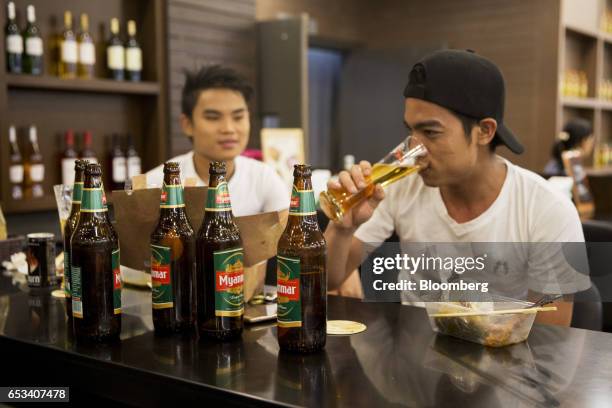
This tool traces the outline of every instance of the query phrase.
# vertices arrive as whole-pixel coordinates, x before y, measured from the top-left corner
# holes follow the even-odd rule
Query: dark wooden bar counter
[[[329,336],[325,352],[306,356],[279,354],[274,325],[250,326],[245,330],[242,341],[221,344],[200,342],[193,338],[157,337],[152,332],[150,292],[126,289],[123,294],[124,303],[122,341],[111,345],[77,345],[68,335],[64,311],[64,300],[52,297],[49,291],[35,292],[13,283],[11,276],[1,276],[0,295],[0,360],[2,364],[2,386],[71,386],[71,395],[134,406],[176,406],[200,404],[207,406],[268,406],[454,406],[485,407],[504,406],[544,406],[593,407],[612,406],[612,335],[576,329],[535,325],[527,342],[501,349],[490,349],[432,333],[424,309],[389,303],[367,303],[340,297],[329,297],[329,318],[362,321],[368,326],[367,331],[353,336]]]

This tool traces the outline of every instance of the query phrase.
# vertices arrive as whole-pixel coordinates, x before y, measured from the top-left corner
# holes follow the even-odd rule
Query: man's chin
[[[429,187],[438,187],[438,183],[436,182],[435,178],[431,177],[432,176],[428,173],[420,172],[419,175],[421,178],[424,184]]]
[[[221,151],[217,151],[212,153],[210,152],[199,152],[198,154],[204,157],[210,161],[229,161],[233,160],[243,152],[239,149],[231,149],[233,150]]]

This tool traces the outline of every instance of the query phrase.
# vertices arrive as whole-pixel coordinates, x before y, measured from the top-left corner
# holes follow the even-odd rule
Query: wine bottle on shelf
[[[45,170],[38,143],[37,129],[33,124],[29,129],[29,145],[28,154],[24,163],[24,198],[36,198],[44,196],[43,185]]]
[[[111,186],[113,190],[119,190],[124,188],[124,184],[126,180],[127,169],[126,156],[121,146],[120,138],[118,134],[112,134],[112,146],[110,156],[111,179],[112,181]]]
[[[89,19],[87,14],[83,13],[80,17],[80,31],[78,37],[78,69],[77,69],[79,78],[86,79],[90,79],[94,77],[94,70],[96,57],[95,54],[95,45],[89,29]]]
[[[121,40],[119,36],[119,20],[116,18],[111,18],[110,29],[111,35],[107,45],[107,66],[109,73],[109,77],[116,80],[123,80],[124,78],[125,59],[123,42]]]
[[[126,76],[129,81],[141,81],[142,75],[142,51],[139,44],[136,39],[136,24],[134,20],[129,20],[127,25],[128,31],[128,39],[126,43],[125,53],[126,69]]]
[[[24,171],[23,160],[17,141],[16,126],[10,126],[9,131],[9,142],[10,146],[9,150],[10,154],[9,174],[10,184],[11,198],[15,200],[19,200],[23,198],[23,187]]]
[[[128,140],[126,152],[127,172],[127,179],[131,179],[133,177],[142,173],[141,164],[141,159],[134,145],[132,136],[128,133],[127,140]]]
[[[59,40],[59,63],[58,72],[60,77],[66,79],[76,78],[77,74],[78,48],[75,34],[72,27],[72,13],[69,11],[64,11],[64,29]]]
[[[43,71],[43,40],[38,26],[36,23],[35,7],[31,5],[27,5],[27,24],[23,34],[25,46],[25,52],[23,58],[23,69],[24,73],[35,75],[42,75]]]
[[[98,160],[92,147],[93,140],[91,131],[88,130],[83,133],[83,139],[82,148],[80,154],[80,158],[84,160],[88,160],[90,164],[91,163],[98,163]]]
[[[8,73],[22,73],[23,40],[18,26],[16,21],[15,2],[9,2],[7,6],[7,15],[8,19],[5,28],[6,64],[7,64],[6,68]]]
[[[67,185],[72,185],[74,182],[75,172],[74,170],[77,157],[77,153],[74,144],[74,132],[71,130],[67,130],[65,134],[65,148],[61,160],[62,184]]]

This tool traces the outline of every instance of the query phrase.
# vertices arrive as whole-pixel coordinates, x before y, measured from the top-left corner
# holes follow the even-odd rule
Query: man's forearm
[[[573,313],[573,302],[569,301],[562,301],[558,302],[554,302],[551,306],[556,306],[558,311],[552,312],[544,312],[538,313],[535,322],[542,324],[556,325],[568,327],[571,325]]]
[[[329,291],[337,289],[348,276],[348,272],[353,270],[355,266],[350,270],[348,263],[353,237],[354,229],[345,229],[337,226],[330,222],[324,234],[327,244],[327,249],[328,253],[327,260],[328,286]]]
[[[535,323],[564,326],[569,327],[571,324],[573,313],[573,295],[564,295],[563,298],[550,304],[550,306],[556,306],[558,311],[544,312],[539,312],[536,317]],[[528,300],[534,302],[538,300],[544,295],[540,293],[529,291]]]

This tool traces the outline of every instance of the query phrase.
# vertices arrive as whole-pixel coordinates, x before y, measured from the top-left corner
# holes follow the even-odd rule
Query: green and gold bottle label
[[[81,204],[80,212],[87,212],[91,213],[107,211],[105,195],[102,187],[98,188],[83,188]]]
[[[216,187],[208,187],[207,192],[207,197],[205,211],[232,211],[231,202],[227,182],[222,182]]]
[[[241,316],[244,312],[244,298],[243,285],[244,281],[243,252],[243,248],[236,248],[232,249],[213,252],[215,276],[215,316]]]
[[[300,258],[292,257],[277,256],[277,318],[279,327],[302,327],[302,322],[300,287]]]
[[[83,189],[84,182],[76,182],[73,184],[72,203],[75,204],[81,204]]]
[[[181,184],[171,185],[164,183],[162,189],[160,204],[160,208],[178,208],[185,207],[183,192],[183,187]]]
[[[70,261],[69,257],[66,251],[64,253],[64,276],[72,276],[68,274],[71,274]],[[66,301],[70,301],[71,297],[71,287],[70,282],[68,279],[64,279],[64,288],[65,298],[69,300]]]
[[[298,190],[294,184],[292,191],[289,212],[290,215],[299,216],[316,215],[315,200],[313,190]]]
[[[112,264],[114,285],[113,288],[113,295],[114,315],[121,314],[121,292],[122,286],[120,270],[120,251],[121,250],[117,249],[112,252]]]
[[[71,277],[72,283],[71,287],[72,291],[72,309],[73,317],[78,318],[83,318],[82,288],[81,269],[82,268],[73,266],[71,269]]]
[[[152,305],[153,309],[164,309],[174,307],[173,300],[171,273],[171,248],[163,246],[151,244],[151,268],[152,290]]]

